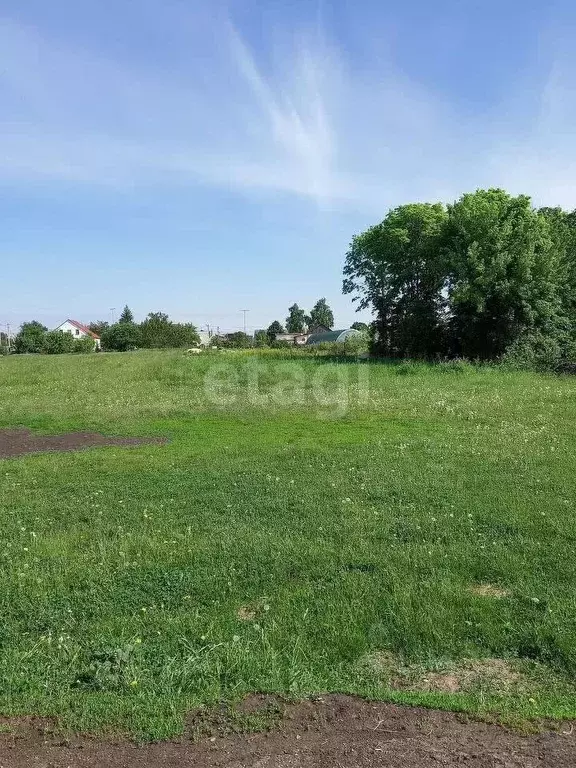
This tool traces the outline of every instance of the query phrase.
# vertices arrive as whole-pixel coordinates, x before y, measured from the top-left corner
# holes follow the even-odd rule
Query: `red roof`
[[[90,336],[94,339],[100,339],[100,336],[91,331],[88,327],[81,323],[71,319],[66,320],[76,328],[86,334]]]

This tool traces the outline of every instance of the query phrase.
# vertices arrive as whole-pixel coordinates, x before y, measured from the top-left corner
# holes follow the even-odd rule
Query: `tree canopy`
[[[37,353],[41,351],[44,343],[44,337],[48,330],[46,326],[36,320],[23,323],[14,341],[14,348],[16,353]]]
[[[302,309],[295,302],[288,310],[289,314],[286,320],[286,329],[288,333],[304,333],[306,326],[306,312]]]
[[[160,312],[151,312],[139,326],[140,334],[140,346],[147,348],[167,348],[190,347],[198,344],[200,340],[196,329],[192,324],[172,323],[167,314]]]
[[[279,321],[275,320],[269,326],[266,331],[268,337],[268,341],[271,345],[276,339],[276,335],[286,333],[284,328]]]
[[[102,333],[101,340],[102,347],[106,350],[118,351],[122,352],[137,348],[141,342],[140,327],[134,323],[120,322],[107,327]]]
[[[325,298],[321,298],[316,303],[311,311],[307,321],[309,327],[319,326],[320,325],[330,329],[334,327],[334,318],[333,313]]]
[[[134,318],[133,314],[128,305],[125,305],[118,321],[120,323],[134,323]]]
[[[557,209],[535,209],[526,195],[512,196],[500,189],[489,189],[464,195],[452,205],[421,203],[405,205],[390,211],[381,223],[354,237],[347,255],[344,270],[343,293],[351,294],[359,309],[371,309],[375,315],[373,327],[374,348],[383,355],[406,357],[464,356],[476,359],[498,359],[519,352],[559,360],[572,354],[576,327],[576,215]]]

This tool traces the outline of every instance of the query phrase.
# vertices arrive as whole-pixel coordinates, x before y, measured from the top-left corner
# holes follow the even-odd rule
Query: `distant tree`
[[[109,327],[109,323],[104,320],[97,320],[99,321],[94,321],[88,324],[88,328],[94,333],[99,336],[100,336],[105,329]]]
[[[127,351],[131,349],[137,348],[140,344],[141,335],[139,326],[133,323],[115,323],[102,331],[101,342],[103,349],[117,351]]]
[[[123,310],[118,321],[120,323],[134,323],[134,318],[133,314],[128,305],[125,305]]]
[[[75,340],[72,334],[61,330],[53,330],[45,333],[43,340],[41,351],[45,354],[62,354],[74,352]]]
[[[140,324],[141,346],[147,348],[171,348],[190,347],[199,344],[200,340],[196,328],[191,324],[184,324],[171,322],[167,314],[160,312],[153,312]]]
[[[325,298],[321,298],[316,303],[310,313],[310,315],[307,319],[308,327],[312,327],[320,325],[324,326],[330,329],[334,327],[334,318],[332,310],[327,303]]]
[[[286,333],[284,328],[279,321],[275,320],[269,326],[266,331],[269,343],[272,344],[276,339],[276,335]]]
[[[358,330],[362,332],[368,333],[369,331],[369,325],[366,323],[358,321],[352,323],[350,327],[353,329]]]
[[[266,347],[269,343],[268,334],[266,330],[257,330],[254,335],[254,343],[256,347]]]
[[[44,340],[44,336],[48,330],[44,325],[37,321],[32,321],[23,323],[20,328],[19,332],[14,341],[14,348],[16,353],[37,353],[41,351]]]
[[[289,309],[289,314],[286,320],[286,326],[287,332],[296,334],[300,333],[304,333],[306,326],[306,314],[304,310],[300,308],[297,304],[293,304]]]

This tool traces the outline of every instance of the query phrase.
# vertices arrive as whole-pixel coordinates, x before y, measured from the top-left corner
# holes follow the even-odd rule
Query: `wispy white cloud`
[[[204,65],[175,73],[163,69],[140,71],[43,38],[35,32],[6,20],[0,23],[0,120],[0,180],[18,182],[39,178],[119,186],[169,181],[223,186],[244,191],[283,192],[309,198],[324,206],[378,208],[410,199],[449,199],[475,186],[500,184],[533,193],[549,202],[576,206],[573,182],[576,160],[572,137],[576,108],[572,86],[574,70],[572,53],[564,51],[538,95],[510,94],[480,120],[439,94],[407,78],[390,63],[375,62],[353,69],[344,52],[328,44],[319,32],[299,36],[286,33],[281,44],[257,53],[231,24],[221,24],[217,31],[219,42]]]

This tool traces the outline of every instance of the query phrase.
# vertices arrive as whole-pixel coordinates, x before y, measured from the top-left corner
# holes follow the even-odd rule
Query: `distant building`
[[[311,345],[323,343],[340,343],[350,338],[361,337],[363,335],[360,331],[350,328],[348,329],[334,330],[330,330],[313,333],[308,336],[306,343],[307,345]]]
[[[95,348],[100,349],[100,336],[91,331],[87,326],[77,321],[70,319],[68,319],[55,329],[60,331],[67,332],[71,334],[78,339],[89,337],[94,340]]]
[[[199,345],[207,347],[211,345],[212,341],[212,336],[211,332],[205,331],[197,331],[199,338]]]
[[[331,332],[328,327],[321,325],[311,326],[305,333],[284,333],[276,334],[275,341],[286,341],[295,345],[305,345],[307,342],[310,336],[318,333]]]

